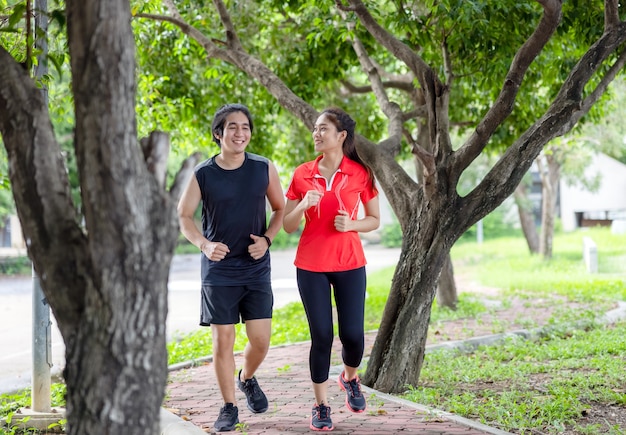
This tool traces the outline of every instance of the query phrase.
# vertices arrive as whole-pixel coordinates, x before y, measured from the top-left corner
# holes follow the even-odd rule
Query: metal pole
[[[31,404],[32,410],[38,412],[51,412],[51,368],[52,364],[51,351],[51,331],[50,312],[48,304],[41,287],[39,278],[33,267],[33,330],[32,353],[33,360],[32,375]]]
[[[33,411],[46,413],[51,411],[51,369],[52,365],[51,346],[51,327],[49,306],[41,287],[40,280],[33,267],[32,271],[33,283],[33,329],[32,352],[33,361],[31,399],[31,406]],[[35,72],[35,79],[39,80],[48,72],[47,65],[47,56],[48,52],[47,37],[48,20],[47,7],[47,0],[35,0],[35,45],[40,51]],[[46,105],[48,100],[47,86],[43,85],[42,90]]]

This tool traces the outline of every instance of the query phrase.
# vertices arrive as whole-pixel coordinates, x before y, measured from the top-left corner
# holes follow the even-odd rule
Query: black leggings
[[[337,313],[339,337],[342,344],[342,356],[344,364],[350,367],[359,367],[364,351],[364,309],[366,285],[366,275],[365,266],[354,270],[335,272],[313,272],[297,269],[297,279],[300,295],[308,318],[311,340],[309,360],[312,383],[323,383],[328,379],[334,335],[330,287],[333,287]]]

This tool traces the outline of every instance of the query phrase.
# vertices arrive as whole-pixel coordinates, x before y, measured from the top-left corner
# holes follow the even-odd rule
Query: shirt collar
[[[355,162],[344,156],[338,168],[337,172],[343,173],[347,175],[352,175]],[[320,154],[314,161],[310,162],[309,171],[307,175],[308,178],[314,178],[316,175],[320,175],[318,168],[318,164],[324,154]]]

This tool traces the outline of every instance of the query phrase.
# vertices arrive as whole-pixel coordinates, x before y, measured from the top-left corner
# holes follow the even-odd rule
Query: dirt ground
[[[570,302],[563,299],[530,300],[519,297],[508,301],[504,307],[495,303],[492,309],[477,318],[440,322],[431,325],[429,331],[428,344],[434,344],[445,341],[464,340],[469,338],[506,332],[522,329],[531,329],[544,326],[557,310],[566,310],[571,309],[582,310],[596,308]],[[626,406],[617,404],[609,406],[592,402],[587,402],[588,408],[576,421],[579,426],[596,425],[596,432],[584,432],[577,430],[571,425],[563,428],[557,433],[566,435],[601,434],[626,434]],[[499,290],[466,283],[459,292],[468,291],[488,302],[497,299]],[[471,388],[477,391],[491,390],[496,393],[508,390],[506,383],[488,382],[490,383],[474,383]],[[533,377],[532,381],[533,389],[539,392],[546,391],[544,387],[550,381],[549,374],[542,374]],[[527,435],[542,435],[547,432],[534,430],[512,431],[510,433],[523,433]],[[601,308],[605,312],[617,307],[608,305]],[[626,395],[626,380],[621,393]]]

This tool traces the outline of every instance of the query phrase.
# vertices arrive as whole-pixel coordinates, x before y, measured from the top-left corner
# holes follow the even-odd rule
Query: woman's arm
[[[365,233],[377,229],[380,224],[380,220],[379,199],[377,195],[364,205],[365,216],[363,218],[355,220],[350,219],[348,212],[340,210],[334,220],[334,224],[337,231],[344,232],[352,231]]]
[[[315,190],[309,190],[302,200],[287,200],[283,222],[283,228],[287,233],[291,233],[297,230],[299,227],[305,212],[310,208],[318,205],[323,194]]]

